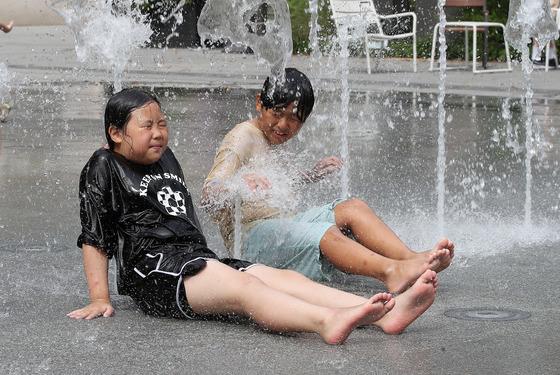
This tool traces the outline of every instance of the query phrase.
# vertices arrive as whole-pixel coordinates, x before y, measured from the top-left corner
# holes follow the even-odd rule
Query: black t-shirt
[[[117,263],[119,293],[126,294],[132,270],[144,261],[148,252],[174,251],[175,263],[166,266],[170,272],[175,272],[187,261],[197,256],[216,258],[215,254],[208,248],[192,203],[191,196],[186,186],[181,168],[172,151],[168,148],[158,162],[147,166],[136,164],[109,150],[101,149],[94,153],[82,171],[79,190],[80,202],[80,215],[82,231],[77,241],[78,248],[85,244],[101,249],[110,258],[115,256]]]

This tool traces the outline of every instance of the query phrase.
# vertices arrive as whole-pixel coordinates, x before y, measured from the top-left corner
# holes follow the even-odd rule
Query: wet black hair
[[[296,113],[299,120],[304,123],[312,111],[315,99],[312,85],[308,78],[305,74],[294,68],[285,68],[285,79],[284,83],[275,84],[275,81],[269,77],[265,80],[260,96],[263,107],[269,109],[286,107],[293,102],[297,102],[296,109]]]
[[[159,106],[161,104],[155,96],[139,89],[133,88],[125,89],[113,95],[109,100],[105,109],[104,119],[105,135],[110,149],[112,150],[115,145],[109,134],[109,127],[114,126],[120,130],[124,130],[130,118],[133,111],[146,105],[152,102],[156,102]]]

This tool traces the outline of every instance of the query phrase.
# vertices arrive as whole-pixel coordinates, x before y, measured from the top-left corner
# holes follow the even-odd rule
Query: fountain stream
[[[309,27],[309,45],[311,52],[311,56],[315,61],[321,56],[321,52],[319,46],[319,40],[318,35],[320,28],[318,22],[319,0],[309,0],[309,12],[310,16]]]
[[[440,235],[443,235],[445,231],[445,175],[446,165],[445,142],[445,123],[446,119],[445,100],[445,84],[447,63],[446,58],[447,47],[445,35],[446,19],[444,8],[445,4],[445,0],[438,0],[439,18],[439,82],[438,105],[438,133],[437,174],[437,184],[436,188],[437,194],[437,206],[438,228]]]
[[[346,199],[350,196],[349,177],[349,172],[350,164],[348,138],[349,107],[350,93],[348,81],[349,71],[348,60],[349,56],[348,43],[348,27],[341,27],[339,34],[340,56],[339,62],[341,87],[341,105],[340,124],[339,122],[341,136],[340,151],[341,158],[344,163],[341,172],[341,192],[340,196],[342,199]]]
[[[10,75],[7,67],[4,63],[0,63],[0,122],[5,122],[13,104],[12,99],[10,93]]]
[[[532,169],[531,165],[532,159],[536,152],[534,138],[535,130],[533,120],[533,92],[531,78],[533,68],[528,45],[532,38],[537,39],[541,48],[547,45],[550,41],[558,38],[558,28],[551,14],[551,8],[548,0],[511,0],[505,34],[506,38],[511,45],[522,52],[522,67],[525,90],[524,96],[526,123],[525,157],[526,179],[524,213],[524,222],[527,227],[532,226]]]
[[[201,13],[198,23],[198,31],[202,40],[228,40],[234,45],[250,47],[259,59],[264,60],[271,72],[270,77],[276,82],[283,82],[285,69],[288,61],[291,57],[293,46],[291,32],[291,23],[288,3],[284,0],[210,0],[205,5]],[[241,257],[242,237],[241,223],[242,209],[241,194],[238,190],[241,186],[233,187],[234,201],[234,241],[233,256]]]
[[[76,0],[54,0],[47,4],[65,19],[66,23],[74,33],[78,61],[82,63],[99,62],[112,72],[114,91],[118,93],[122,88],[122,79],[125,68],[134,50],[144,45],[153,33],[145,16],[141,14],[136,0],[100,0],[96,1]]]
[[[284,71],[288,61],[291,57],[293,46],[291,32],[291,23],[290,14],[287,2],[283,0],[210,0],[205,4],[198,22],[198,31],[202,40],[228,40],[234,45],[246,46],[251,48],[257,56],[267,64],[271,71],[271,77],[281,82],[283,81]]]
[[[9,98],[8,98],[10,90],[9,85],[9,72],[7,67],[5,63],[0,63],[0,105],[1,103],[5,103],[7,102]]]
[[[175,37],[179,37],[179,35],[176,31],[177,27],[184,22],[182,10],[186,3],[185,0],[180,0],[173,10],[165,17],[162,19],[162,23],[168,23],[173,17],[174,21],[172,25],[170,34],[166,38],[166,45],[165,49],[167,49],[167,45],[168,45],[171,38]]]

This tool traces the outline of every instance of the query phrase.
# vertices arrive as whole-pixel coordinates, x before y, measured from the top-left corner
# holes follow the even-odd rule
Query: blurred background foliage
[[[430,1],[422,0],[374,0],[380,14],[394,13],[405,11],[416,11],[419,24],[424,24],[417,36],[417,50],[419,58],[429,58],[431,53],[432,27],[431,23],[435,23],[438,19],[437,0]],[[287,0],[290,10],[292,27],[293,51],[298,54],[306,54],[310,52],[309,45],[310,14],[308,0]],[[166,29],[169,25],[162,25],[160,20],[169,14],[182,0],[142,0],[141,5],[142,11],[148,15],[153,27],[156,32],[152,42],[154,46],[166,46],[166,37],[171,31]],[[324,54],[336,45],[336,30],[330,9],[330,0],[318,0],[319,6],[318,22],[319,26],[319,43]],[[179,26],[181,35],[192,35],[196,36],[182,43],[177,42],[177,37],[173,46],[194,46],[199,45],[196,33],[196,21],[203,7],[206,0],[184,0],[185,5],[183,15],[185,19],[185,24]],[[489,61],[505,61],[505,51],[501,31],[496,28],[491,28],[488,34],[488,55]],[[464,32],[446,32],[448,49],[447,54],[448,59],[464,59]],[[489,21],[506,24],[509,10],[509,0],[487,0],[487,6],[489,14]],[[382,56],[412,58],[412,44],[410,39],[390,41],[388,48],[382,51]],[[485,19],[481,8],[461,9],[455,9],[446,12],[448,20],[478,21]],[[359,42],[352,45],[351,55],[364,55],[364,50]],[[403,25],[387,24],[385,30],[389,35],[392,29],[397,29]],[[515,49],[509,48],[513,59],[520,59],[520,55]],[[477,45],[482,47],[483,33],[479,32],[477,36]],[[428,21],[421,17],[434,17]],[[482,48],[479,47],[478,55],[482,54]],[[433,2],[433,10],[429,7]],[[471,32],[468,38],[472,38]]]
[[[291,14],[293,43],[294,43],[294,53],[309,53],[309,26],[310,15],[308,9],[309,5],[307,0],[288,0]],[[336,29],[333,22],[329,4],[329,0],[319,0],[320,47],[325,53],[336,39]],[[501,30],[492,27],[488,34],[488,61],[505,61],[505,50]],[[509,0],[487,0],[487,6],[489,14],[488,20],[492,22],[498,22],[506,24],[508,16]],[[464,34],[460,32],[446,32],[448,48],[447,55],[449,59],[464,59]],[[412,38],[389,42],[389,48],[384,51],[384,56],[412,58]],[[449,20],[480,21],[484,20],[482,9],[477,8],[455,10],[451,16],[447,12]],[[417,42],[418,57],[429,58],[431,51],[431,40],[433,36],[429,35],[418,35]],[[416,4],[414,0],[405,1],[406,7],[415,12]],[[510,48],[512,59],[520,59],[520,54],[514,49]],[[479,32],[477,36],[477,45],[482,47],[483,33]],[[363,54],[363,48],[354,48],[352,54]],[[434,1],[434,11],[437,15],[436,1]],[[468,46],[472,46],[471,38]],[[483,48],[479,48],[479,55]],[[468,36],[472,38],[472,32]]]

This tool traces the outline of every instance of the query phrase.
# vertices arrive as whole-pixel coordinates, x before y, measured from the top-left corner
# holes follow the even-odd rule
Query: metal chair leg
[[[416,33],[414,33],[413,38],[413,70],[416,74],[417,70],[417,46]]]
[[[365,39],[365,49],[367,65],[367,73],[370,74],[371,74],[370,56],[369,51],[368,38],[366,34]]]
[[[477,45],[477,29],[475,24],[473,27],[473,49],[472,53],[473,57],[472,59],[473,65],[472,69],[473,73],[476,73],[476,65]]]
[[[464,28],[465,38],[465,63],[466,67],[468,67],[469,57],[468,37],[468,27],[466,27]]]

